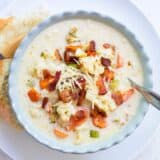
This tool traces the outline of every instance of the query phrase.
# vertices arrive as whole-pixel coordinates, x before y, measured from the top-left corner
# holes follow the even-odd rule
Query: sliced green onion
[[[67,65],[74,68],[78,68],[78,65],[74,63],[70,63]]]
[[[93,138],[98,138],[99,136],[99,132],[95,130],[90,130],[90,137]]]
[[[109,86],[112,91],[116,91],[118,89],[119,85],[119,80],[114,79],[114,80],[111,81],[109,85]]]
[[[49,117],[51,123],[55,123],[56,119],[55,115],[53,114],[52,113]]]
[[[45,52],[41,52],[40,57],[44,59],[47,59],[48,57],[48,56]]]

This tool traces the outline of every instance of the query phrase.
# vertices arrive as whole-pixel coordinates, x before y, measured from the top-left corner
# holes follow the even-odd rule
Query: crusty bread
[[[45,18],[48,16],[48,12],[44,14],[34,14],[34,16],[24,17],[16,17],[0,18],[0,53],[4,59],[0,60],[0,115],[1,119],[5,120],[6,122],[12,126],[14,126],[17,128],[21,128],[20,124],[19,124],[11,107],[8,95],[8,81],[9,67],[12,59],[17,48],[21,42],[23,38],[33,27],[39,23]]]
[[[11,59],[2,59],[4,60],[0,60],[0,117],[4,120],[9,124],[16,127],[16,128],[18,127],[19,128],[20,126],[17,120],[16,119],[14,114],[10,105],[10,102],[8,96],[8,79],[9,69],[11,61]]]
[[[0,18],[0,31],[2,31],[10,22],[11,24],[11,22],[13,19],[13,17],[8,17],[6,18]]]
[[[15,37],[11,37],[13,38],[9,40],[11,41],[6,42],[1,48],[0,47],[2,55],[6,58],[10,58],[13,57],[16,50],[21,42],[25,35],[26,34],[21,34]]]
[[[45,14],[35,14],[34,16],[30,16],[23,18],[25,17],[11,17],[4,19],[5,18],[0,18],[0,53],[6,58],[12,58],[16,50],[24,37],[32,28],[43,20],[47,15]]]

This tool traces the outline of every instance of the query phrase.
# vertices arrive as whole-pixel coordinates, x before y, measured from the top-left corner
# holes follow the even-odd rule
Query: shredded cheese
[[[68,67],[66,64],[65,67],[63,67],[61,71],[62,73],[59,81],[56,87],[57,87],[58,90],[61,91],[67,88],[73,90],[74,90],[75,86],[75,81],[77,85],[80,86],[80,83],[79,85],[77,79],[81,77],[84,77],[84,75],[77,69],[73,67]]]

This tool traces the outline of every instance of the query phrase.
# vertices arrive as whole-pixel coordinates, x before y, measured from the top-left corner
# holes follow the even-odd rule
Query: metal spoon
[[[134,87],[137,91],[141,93],[147,102],[151,104],[159,110],[160,110],[160,95],[158,95],[158,94],[151,91],[143,87],[142,87],[137,84],[132,80],[128,78],[128,79],[130,82],[132,87]]]

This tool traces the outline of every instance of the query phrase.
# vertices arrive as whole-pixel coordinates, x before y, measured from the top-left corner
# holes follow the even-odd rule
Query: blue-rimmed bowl
[[[26,50],[35,37],[41,32],[52,25],[58,22],[69,19],[76,19],[78,18],[85,19],[87,18],[102,22],[112,26],[124,34],[129,40],[139,53],[139,57],[141,61],[143,67],[144,75],[144,81],[145,79],[144,85],[147,89],[152,87],[151,78],[151,70],[148,64],[148,59],[145,54],[143,48],[140,44],[136,38],[126,27],[112,19],[104,15],[100,15],[99,13],[91,12],[78,11],[73,13],[72,12],[68,12],[52,16],[47,19],[37,26],[25,37],[20,46],[17,50],[11,65],[9,77],[9,94],[12,106],[19,121],[23,126],[28,133],[41,143],[53,149],[59,150],[64,152],[77,153],[82,153],[95,152],[99,150],[106,149],[110,147],[119,143],[127,137],[133,132],[143,119],[148,109],[148,104],[142,100],[140,105],[137,110],[136,114],[128,124],[115,135],[112,136],[106,140],[102,142],[96,143],[89,145],[81,145],[65,144],[58,142],[53,139],[47,137],[39,132],[27,117],[25,113],[21,104],[20,97],[18,90],[18,85],[17,81],[19,73],[19,68],[21,64],[21,60],[24,55]]]

